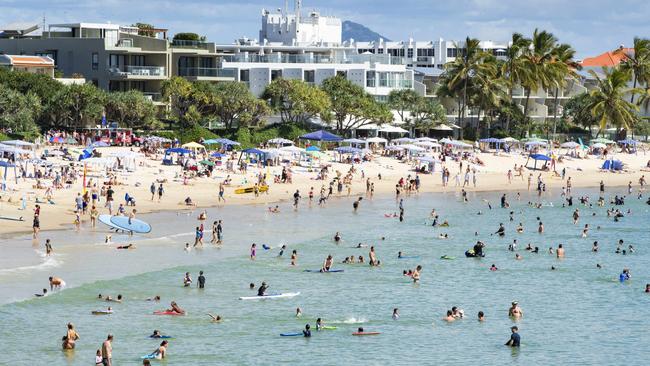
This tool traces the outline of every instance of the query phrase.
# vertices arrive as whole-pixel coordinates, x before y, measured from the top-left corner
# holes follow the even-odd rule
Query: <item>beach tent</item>
[[[363,151],[360,149],[348,146],[344,146],[342,147],[338,147],[334,149],[337,152],[341,154],[361,154]]]
[[[433,128],[434,130],[441,131],[453,131],[453,128],[448,126],[445,124],[441,124]]]
[[[600,149],[604,149],[608,146],[603,143],[596,143],[591,146],[593,148]]]
[[[320,151],[320,148],[316,147],[318,146],[310,146],[305,149],[305,150],[309,152]]]
[[[299,153],[305,151],[305,149],[292,145],[290,146],[285,146],[278,149],[283,152]]]
[[[399,138],[391,140],[391,142],[401,144],[406,144],[415,142],[415,140],[407,137],[402,137],[404,138]]]
[[[494,138],[483,138],[485,139],[480,139],[479,142],[486,143],[500,143],[501,141],[500,139]]]
[[[405,133],[409,133],[409,131],[402,128],[398,126],[394,126],[389,125],[379,128],[378,132],[391,133],[401,133],[401,134]]]
[[[365,144],[366,142],[367,141],[355,138],[348,138],[350,139],[346,139],[342,140],[342,142],[352,144]]]
[[[191,151],[187,149],[183,148],[170,148],[165,151],[165,154],[177,153],[178,154],[186,154],[191,153]]]
[[[335,142],[343,140],[341,137],[331,133],[324,130],[321,130],[313,132],[300,136],[300,139],[319,141],[331,142]]]
[[[413,144],[421,147],[430,148],[436,148],[441,147],[441,145],[435,142],[427,141],[418,141]]]
[[[267,143],[277,145],[287,145],[285,144],[293,145],[294,142],[292,140],[284,139],[286,138],[281,138],[277,137],[279,138],[274,138],[267,141]]]
[[[626,140],[621,140],[617,141],[618,144],[625,145],[635,145],[639,144],[639,142],[635,140],[629,139],[624,139]],[[6,142],[2,142],[5,143],[6,145]]]
[[[419,142],[427,141],[430,142],[438,142],[438,140],[434,138],[426,137],[421,137],[414,139]]]
[[[218,152],[215,152],[210,155],[211,157],[220,158],[225,156],[227,156]]]
[[[180,147],[193,151],[195,153],[197,153],[201,151],[205,151],[205,147],[202,145],[196,142],[191,142],[189,143],[184,144]]]
[[[388,140],[384,138],[378,137],[371,137],[364,140],[368,143],[375,143],[379,144],[380,143],[384,143],[384,144],[388,143]]]
[[[11,146],[28,147],[33,147],[36,145],[35,144],[21,140],[5,140],[7,141],[2,141],[2,144]]]
[[[446,144],[449,145],[453,147],[462,148],[473,148],[473,145],[465,143],[461,141],[451,141]]]
[[[220,144],[226,146],[239,146],[240,144],[239,142],[235,141],[225,138],[219,138],[217,139],[212,139],[204,141],[205,144]]]
[[[499,142],[505,143],[509,143],[518,142],[520,141],[516,139],[511,137],[506,137],[501,139],[500,138]]]
[[[17,180],[16,165],[6,161],[0,161],[0,167],[4,167],[4,173],[3,177],[2,190],[5,191],[7,187],[6,182],[8,169],[13,167],[14,171],[15,181],[16,185],[18,182]]]
[[[392,151],[401,151],[405,149],[405,147],[404,146],[394,145],[390,145],[386,147],[385,150]]]
[[[533,154],[529,155],[526,165],[526,167],[529,159],[533,159],[534,161],[534,165],[533,169],[536,169],[536,165],[538,160],[545,161],[550,161],[552,160],[549,156],[541,154]]]
[[[564,148],[573,149],[577,148],[581,146],[579,143],[573,141],[569,141],[561,144],[560,147]]]
[[[265,152],[261,150],[254,148],[250,148],[248,149],[242,150],[242,153],[250,154],[261,155],[265,154]]]
[[[422,147],[414,145],[403,145],[404,149],[408,150],[411,152],[421,152],[426,151],[426,149]]]
[[[601,169],[606,170],[612,170],[619,171],[623,169],[623,163],[619,160],[615,160],[611,159],[605,161],[602,166]]]

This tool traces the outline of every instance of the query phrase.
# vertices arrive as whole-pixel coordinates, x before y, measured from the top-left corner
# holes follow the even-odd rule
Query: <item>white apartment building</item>
[[[265,43],[272,43],[288,45],[306,45],[337,46],[341,44],[342,23],[340,18],[328,16],[322,16],[318,11],[313,11],[304,17],[302,14],[301,0],[294,0],[294,13],[289,13],[287,1],[285,1],[285,6],[284,10],[280,9],[273,13],[265,9],[262,10],[262,25],[259,35],[260,42]]]

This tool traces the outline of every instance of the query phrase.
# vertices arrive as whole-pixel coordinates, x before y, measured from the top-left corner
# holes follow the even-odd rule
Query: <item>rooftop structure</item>
[[[271,43],[287,45],[310,45],[333,46],[341,44],[342,23],[340,18],[321,15],[319,12],[313,11],[303,17],[301,0],[295,0],[294,5],[294,11],[291,15],[288,11],[288,6],[286,1],[284,10],[280,9],[275,12],[263,9],[262,12],[262,26],[259,34],[261,44]]]
[[[621,46],[617,49],[612,51],[608,51],[604,53],[597,56],[585,58],[581,63],[583,67],[594,67],[598,68],[605,67],[614,67],[619,65],[622,61],[626,59],[628,54],[634,54],[634,48],[625,48]]]
[[[55,68],[54,60],[49,57],[45,56],[12,55],[0,54],[0,66],[12,70],[41,74],[45,74],[54,77],[54,66]]]

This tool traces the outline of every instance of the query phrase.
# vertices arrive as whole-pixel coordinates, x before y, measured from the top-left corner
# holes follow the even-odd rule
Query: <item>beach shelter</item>
[[[31,148],[35,146],[35,144],[21,140],[5,140],[7,141],[2,141],[2,145],[3,144],[11,146],[14,146],[26,148],[27,147]]]
[[[197,153],[201,152],[205,152],[205,147],[202,145],[196,142],[192,142],[184,144],[180,147],[190,150],[196,154]]]
[[[300,136],[300,139],[319,141],[332,142],[337,142],[343,140],[341,137],[331,133],[324,130],[321,130],[313,132]]]
[[[284,145],[292,145],[295,143],[291,140],[287,139],[278,137],[279,138],[274,138],[267,141],[268,144],[283,146]]]
[[[16,165],[6,161],[0,161],[0,167],[4,167],[3,181],[2,186],[2,190],[5,191],[7,187],[6,183],[8,170],[9,168],[13,168],[14,172],[15,180],[16,185],[18,182],[17,180]]]
[[[338,147],[334,149],[334,150],[340,154],[360,154],[363,152],[362,149],[360,149],[348,146],[341,146],[343,147]]]
[[[415,142],[415,140],[407,137],[402,137],[404,138],[399,138],[391,140],[391,142],[401,144],[406,144]]]
[[[390,145],[386,147],[385,150],[392,151],[402,151],[406,148],[404,146],[396,145]]]
[[[211,157],[220,158],[225,156],[227,156],[223,154],[218,152],[215,152],[210,155]]]
[[[572,141],[570,141],[568,142],[563,143],[559,146],[562,148],[573,149],[577,148],[581,146],[579,143]]]
[[[534,168],[532,169],[536,169],[536,165],[538,160],[545,161],[550,161],[552,160],[549,156],[541,154],[530,154],[528,158],[526,163],[526,167],[528,163],[529,158],[534,160]]]
[[[427,141],[430,142],[438,142],[438,140],[434,138],[426,137],[421,137],[414,139],[419,142]]]
[[[606,170],[611,170],[618,171],[623,170],[623,164],[620,160],[616,160],[610,159],[605,161],[601,167],[601,169]]]
[[[355,138],[348,138],[350,139],[346,139],[342,140],[342,142],[352,144],[365,144],[366,142],[367,141]]]
[[[596,143],[591,146],[591,147],[597,149],[604,149],[608,146],[603,143]]]

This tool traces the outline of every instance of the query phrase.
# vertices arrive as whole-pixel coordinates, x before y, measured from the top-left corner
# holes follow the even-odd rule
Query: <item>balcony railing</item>
[[[376,87],[399,88],[412,88],[414,83],[410,80],[381,79],[378,80],[374,79],[369,79],[365,82],[367,87]]]
[[[374,63],[396,65],[401,65],[406,64],[406,60],[402,57],[393,57],[389,55],[361,54],[363,55],[334,55],[336,56],[324,55],[296,54],[270,54],[266,55],[252,54],[236,54],[238,55],[227,56],[222,59],[226,62],[267,63],[290,63],[288,64],[301,63],[332,64],[343,64]]]
[[[172,47],[178,48],[199,49],[209,49],[208,43],[206,42],[197,41],[185,40],[173,40],[172,43]]]
[[[148,76],[165,77],[165,67],[151,66],[127,66],[123,68],[112,67],[108,70],[114,75],[135,76]]]
[[[151,92],[143,92],[144,97],[154,102],[158,102],[162,101],[162,95],[161,93]]]
[[[208,68],[188,67],[184,67],[179,69],[179,76],[186,77],[212,77],[235,78],[235,69]]]

